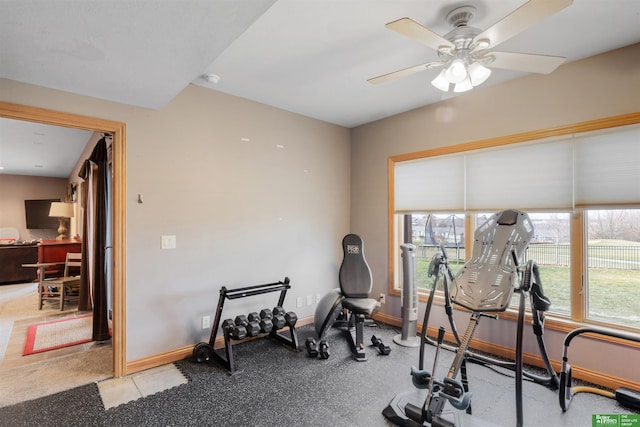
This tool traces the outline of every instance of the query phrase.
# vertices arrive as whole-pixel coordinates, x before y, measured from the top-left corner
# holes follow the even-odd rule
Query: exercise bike
[[[522,385],[523,376],[554,389],[558,388],[558,379],[551,365],[543,339],[544,313],[550,307],[550,301],[544,296],[537,265],[531,260],[521,267],[519,262],[533,235],[533,226],[527,214],[516,210],[507,210],[493,215],[475,231],[472,257],[455,277],[449,266],[444,248],[432,258],[429,268],[429,276],[435,276],[425,311],[421,339],[419,366],[411,368],[412,382],[416,388],[396,395],[383,413],[389,420],[398,425],[417,426],[455,426],[460,424],[455,412],[443,410],[447,402],[457,410],[466,410],[471,414],[471,399],[466,372],[466,360],[515,370],[517,426],[523,424]],[[515,362],[506,362],[472,352],[468,347],[481,317],[497,318],[495,313],[506,311],[514,291],[520,294],[518,312]],[[548,375],[544,376],[527,373],[523,370],[522,355],[523,329],[525,313],[525,298],[528,294],[530,301],[533,328]],[[445,308],[456,345],[443,345],[444,328],[440,328],[436,342],[427,336],[429,316],[439,279],[443,280]],[[435,380],[435,369],[439,351],[443,346],[457,352],[450,369],[443,380]],[[452,302],[471,311],[471,318],[464,334],[461,338],[454,323]],[[424,348],[427,343],[436,345],[436,353],[432,373],[424,369]],[[480,421],[474,425],[489,425]],[[461,373],[461,382],[455,378]]]

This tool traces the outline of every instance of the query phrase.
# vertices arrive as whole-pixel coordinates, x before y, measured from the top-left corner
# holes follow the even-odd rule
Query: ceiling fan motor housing
[[[476,8],[472,6],[462,6],[451,11],[447,16],[447,22],[455,28],[443,37],[448,40],[455,46],[452,50],[450,47],[444,46],[438,49],[438,53],[441,59],[446,61],[451,60],[457,57],[468,63],[471,59],[468,55],[476,59],[472,52],[476,47],[474,44],[475,37],[483,31],[467,24],[476,16]]]
[[[476,8],[472,6],[462,6],[451,11],[447,16],[447,22],[455,28],[467,26],[470,21],[475,17],[476,12]]]

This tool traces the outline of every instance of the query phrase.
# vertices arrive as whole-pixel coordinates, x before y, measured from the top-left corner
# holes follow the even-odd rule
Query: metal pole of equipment
[[[396,335],[392,340],[397,344],[406,347],[416,347],[421,344],[417,335],[418,301],[417,289],[415,285],[416,255],[416,245],[404,243],[400,245],[402,253],[403,275],[402,298],[402,316],[403,320],[401,334]]]

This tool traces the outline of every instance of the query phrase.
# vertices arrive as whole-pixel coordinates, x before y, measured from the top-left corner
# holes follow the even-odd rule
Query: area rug
[[[69,318],[36,324],[29,326],[27,333],[27,338],[23,354],[23,356],[80,344],[92,341],[92,327],[93,329],[92,315]]]

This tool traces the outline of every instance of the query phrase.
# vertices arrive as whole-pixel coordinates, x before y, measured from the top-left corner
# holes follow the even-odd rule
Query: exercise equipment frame
[[[505,267],[510,265],[512,278],[512,292],[520,293],[517,322],[516,357],[514,362],[506,362],[472,352],[468,347],[480,317],[498,317],[493,312],[505,311],[511,298],[511,293],[493,295],[490,303],[485,304],[485,300],[473,301],[473,294],[469,299],[448,264],[445,248],[441,246],[441,253],[434,254],[428,271],[429,277],[435,276],[425,311],[421,337],[419,368],[412,367],[412,380],[418,390],[399,393],[382,413],[393,422],[400,425],[415,425],[452,426],[457,425],[456,421],[442,416],[444,404],[449,401],[454,408],[471,413],[471,393],[469,393],[465,362],[468,360],[515,370],[517,426],[523,426],[522,385],[523,376],[552,389],[558,389],[558,378],[551,365],[543,339],[544,313],[550,307],[550,302],[544,295],[537,265],[531,260],[524,266],[518,265],[518,259],[524,252],[533,233],[528,216],[521,211],[507,210],[495,215],[476,230],[476,245],[482,245],[465,266],[470,268],[470,274],[487,273],[489,285],[500,282],[505,284],[506,278],[490,275],[506,271],[495,267],[493,272],[484,269],[486,264],[495,266],[494,256],[500,255]],[[522,350],[526,294],[530,297],[532,325],[548,375],[543,377],[523,371]],[[441,327],[437,343],[427,336],[429,317],[439,277],[443,278],[445,309],[456,345],[442,345],[444,331]],[[433,374],[424,370],[424,350],[426,342],[436,346],[438,351],[441,345],[457,353],[446,378],[442,381],[433,380]],[[526,223],[524,236],[518,236],[513,233],[502,235],[506,246],[494,252],[494,225],[523,227],[518,223],[522,220]],[[463,337],[459,336],[453,317],[452,301],[472,312],[470,321]],[[457,286],[453,298],[450,292],[450,283]],[[461,382],[455,379],[457,372],[461,373]],[[429,389],[425,396],[424,389]]]
[[[576,386],[572,387],[572,368],[568,361],[568,351],[571,341],[576,337],[585,333],[607,336],[635,342],[640,342],[640,335],[629,332],[615,330],[608,328],[593,326],[587,326],[572,330],[565,338],[564,343],[562,368],[560,376],[559,403],[563,412],[567,412],[574,395],[581,392],[586,392],[596,394],[615,399],[623,405],[632,408],[636,410],[640,410],[640,391],[622,387],[613,392],[590,386]]]

